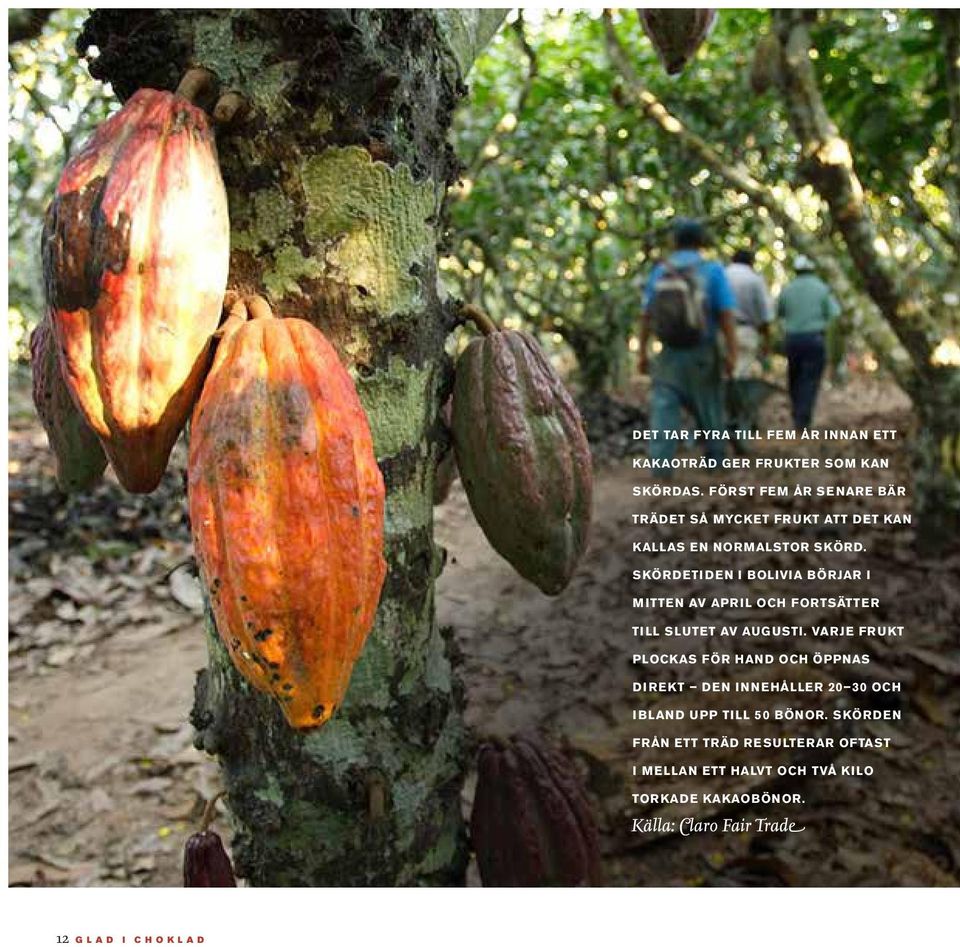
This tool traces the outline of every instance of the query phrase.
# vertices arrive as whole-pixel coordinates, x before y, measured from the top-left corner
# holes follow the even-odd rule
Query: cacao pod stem
[[[200,832],[206,832],[216,816],[216,806],[220,799],[226,795],[226,791],[221,791],[206,802],[201,819]]]
[[[176,90],[177,95],[196,105],[197,99],[205,93],[211,90],[214,83],[215,77],[211,71],[201,67],[188,69],[182,78]]]
[[[220,97],[217,101],[212,114],[213,121],[219,125],[225,126],[230,124],[240,116],[246,110],[247,102],[238,92],[230,91]]]
[[[245,301],[247,310],[251,319],[265,319],[274,318],[274,315],[268,302],[264,297],[257,295],[247,296]]]
[[[183,887],[236,887],[236,879],[231,862],[224,848],[219,835],[208,828],[214,817],[216,803],[225,793],[221,792],[208,801],[205,807],[200,830],[188,839],[184,849],[183,874]]]
[[[490,335],[500,330],[499,328],[491,318],[477,306],[468,303],[462,306],[461,312],[464,317],[470,320],[483,335]]]

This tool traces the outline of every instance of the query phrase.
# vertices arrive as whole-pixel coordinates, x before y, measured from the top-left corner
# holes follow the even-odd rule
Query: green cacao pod
[[[557,594],[566,587],[587,544],[592,501],[592,462],[578,408],[535,340],[524,332],[495,330],[472,341],[458,359],[453,399],[452,430],[457,466],[473,512],[492,547],[522,575],[547,594]]]
[[[642,26],[650,40],[667,74],[672,76],[680,73],[706,39],[716,22],[717,11],[713,9],[664,8],[660,9],[638,9],[638,15]]]
[[[484,743],[479,750],[477,785],[471,819],[471,835],[483,886],[597,886],[603,884],[597,826],[577,775],[569,761],[537,736],[517,736],[507,742],[496,740]]]
[[[33,331],[30,340],[33,400],[56,460],[56,481],[63,493],[87,490],[99,483],[107,464],[107,459],[101,443],[74,403],[63,377],[49,315]]]

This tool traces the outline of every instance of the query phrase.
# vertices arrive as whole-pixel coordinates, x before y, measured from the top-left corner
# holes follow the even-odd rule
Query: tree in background
[[[932,550],[955,543],[960,525],[960,229],[960,11],[922,11],[924,26],[918,35],[899,28],[899,14],[882,13],[888,32],[899,31],[894,41],[863,30],[855,32],[857,17],[819,19],[811,12],[777,10],[772,17],[778,43],[777,80],[799,145],[798,172],[814,187],[829,209],[830,227],[843,241],[861,283],[910,358],[901,380],[916,407],[919,425],[915,440],[916,474],[915,489],[921,543]],[[922,51],[926,68],[891,71],[889,49],[911,57]],[[815,68],[821,58],[846,60],[845,69]]]
[[[462,186],[450,209],[454,233],[450,256],[442,262],[462,294],[505,319],[522,320],[566,342],[575,354],[581,383],[590,390],[624,383],[628,373],[627,343],[637,321],[642,282],[677,213],[706,219],[713,224],[721,253],[730,253],[745,242],[759,242],[761,263],[768,266],[784,257],[783,235],[765,213],[744,202],[740,194],[673,136],[663,134],[642,115],[617,103],[620,78],[607,59],[602,19],[589,11],[519,15],[495,39],[472,75],[473,107],[460,113],[456,127],[458,145],[466,164]],[[676,82],[665,76],[632,11],[622,24],[632,37],[630,60],[653,88],[671,91],[693,115],[709,115],[754,163],[783,174],[780,152],[784,123],[757,123],[755,110],[737,110],[738,101],[724,102],[717,90],[733,82],[743,65],[747,40],[763,20],[759,10],[725,11],[707,54]]]

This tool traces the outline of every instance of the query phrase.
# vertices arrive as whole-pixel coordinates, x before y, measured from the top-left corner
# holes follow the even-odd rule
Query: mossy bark
[[[386,549],[389,571],[376,622],[339,715],[323,729],[305,734],[292,732],[271,700],[253,691],[235,672],[208,618],[209,667],[199,675],[193,717],[199,746],[220,757],[237,831],[232,845],[239,875],[258,885],[385,885],[461,883],[467,858],[459,804],[467,744],[450,650],[435,621],[434,582],[443,562],[432,536],[432,482],[444,438],[437,411],[452,382],[442,343],[455,321],[438,290],[436,259],[445,190],[458,168],[445,138],[467,68],[503,17],[495,11],[319,10],[103,11],[92,13],[80,42],[101,50],[90,69],[125,97],[141,86],[173,88],[187,66],[204,66],[215,75],[220,92],[236,90],[250,105],[243,119],[220,134],[220,158],[230,200],[232,239],[230,288],[266,293],[278,314],[306,318],[322,329],[355,375],[387,486]]]

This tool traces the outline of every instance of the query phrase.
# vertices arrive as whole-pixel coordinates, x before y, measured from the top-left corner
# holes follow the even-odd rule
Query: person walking
[[[725,270],[726,275],[735,296],[737,312],[735,322],[737,341],[737,363],[733,376],[739,378],[756,377],[761,359],[769,352],[770,325],[774,319],[772,300],[762,275],[755,270],[755,253],[749,249],[737,250]]]
[[[755,389],[762,384],[763,365],[769,353],[770,325],[774,317],[772,301],[764,279],[754,268],[755,256],[752,250],[742,249],[736,252],[725,271],[737,304],[735,327],[737,342],[737,360],[732,377],[728,384],[727,408],[729,425],[733,430],[752,431],[757,428],[757,412],[762,399],[757,397]],[[734,449],[744,450],[744,441],[733,440]]]
[[[794,425],[797,430],[807,429],[811,424],[824,369],[826,356],[825,333],[830,323],[839,316],[841,309],[826,283],[816,274],[815,264],[808,256],[800,255],[794,261],[795,278],[784,287],[777,300],[777,317],[783,321],[785,336],[785,346],[788,363],[788,381]]]
[[[650,367],[648,348],[651,335],[657,335],[662,347],[651,370],[650,427],[658,434],[650,443],[650,459],[673,460],[683,428],[682,409],[691,412],[700,431],[724,432],[726,427],[723,381],[736,365],[737,349],[734,327],[736,300],[721,263],[704,259],[700,251],[709,243],[705,229],[698,221],[682,218],[673,223],[674,251],[666,261],[656,264],[645,287],[640,333],[639,372],[645,375]],[[706,438],[706,456],[719,462],[725,454],[725,440],[719,436]],[[721,334],[725,343],[722,354],[719,343]]]

